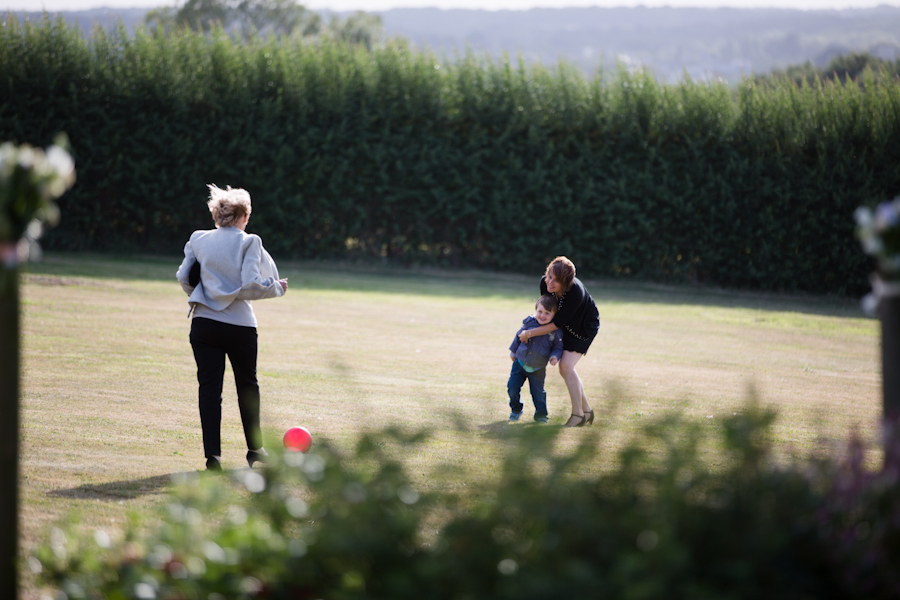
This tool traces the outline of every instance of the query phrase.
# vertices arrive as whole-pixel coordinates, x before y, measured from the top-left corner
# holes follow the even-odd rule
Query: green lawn
[[[509,426],[505,385],[509,370],[508,346],[523,317],[532,311],[539,278],[481,272],[378,268],[324,262],[284,263],[279,266],[291,284],[286,297],[255,303],[260,335],[259,375],[263,402],[263,426],[273,446],[288,427],[298,424],[348,450],[362,432],[391,425],[433,429],[434,435],[417,453],[404,457],[421,487],[463,488],[467,480],[491,478],[510,427],[537,427],[529,421]],[[118,530],[131,513],[145,516],[164,499],[172,474],[203,468],[194,365],[189,342],[186,297],[174,279],[179,258],[125,258],[50,254],[23,275],[22,532],[24,552],[44,540],[48,525],[76,510],[85,526]],[[586,281],[602,315],[600,335],[578,368],[598,416],[593,432],[572,428],[559,438],[564,451],[592,434],[605,451],[584,470],[604,469],[613,451],[645,419],[674,409],[715,429],[723,417],[742,410],[752,386],[761,402],[779,409],[774,442],[785,454],[813,452],[839,444],[854,426],[869,440],[876,439],[881,406],[877,321],[862,316],[855,300],[729,292],[699,288]],[[227,373],[223,419],[224,467],[242,467],[245,452],[233,385]],[[553,371],[547,376],[551,427],[559,426],[570,414],[563,382]],[[432,469],[441,463],[464,467],[458,475],[434,478]]]

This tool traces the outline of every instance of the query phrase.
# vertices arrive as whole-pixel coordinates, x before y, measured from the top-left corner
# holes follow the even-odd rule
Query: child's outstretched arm
[[[550,363],[551,365],[555,366],[562,357],[563,349],[563,342],[561,334],[553,333],[554,339],[553,345],[551,350]]]

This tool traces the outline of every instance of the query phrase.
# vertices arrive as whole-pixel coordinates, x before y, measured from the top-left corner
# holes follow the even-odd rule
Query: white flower
[[[285,500],[285,505],[288,512],[295,518],[303,518],[309,513],[308,504],[303,499],[296,497],[292,497]]]
[[[854,214],[857,225],[856,233],[865,252],[874,257],[878,258],[881,270],[900,273],[900,256],[895,253],[889,253],[885,243],[886,238],[892,239],[900,234],[900,197],[896,197],[893,201],[881,203],[874,212],[866,207],[859,207]]]
[[[60,177],[66,179],[70,177],[74,171],[74,162],[70,154],[64,149],[58,146],[54,145],[49,147],[46,153],[46,161]]]
[[[900,272],[900,256],[894,255],[882,259],[882,264],[884,268],[890,271]]]
[[[28,145],[19,146],[18,159],[18,163],[21,168],[25,170],[31,169],[36,159],[36,151]],[[43,153],[39,151],[38,152]]]
[[[111,539],[108,533],[101,529],[97,529],[94,534],[94,539],[97,544],[100,548],[108,549],[111,544]]]
[[[242,476],[242,482],[247,489],[252,493],[259,493],[265,490],[266,486],[266,482],[264,477],[258,473],[249,471]]]
[[[135,584],[134,593],[136,597],[142,600],[151,600],[156,598],[156,593],[152,586],[145,582],[142,582]]]
[[[202,548],[204,553],[208,560],[215,563],[224,563],[226,559],[226,554],[223,548],[211,540],[207,540],[203,544]]]
[[[893,202],[883,202],[878,207],[875,216],[875,227],[879,232],[883,232],[897,225],[900,220],[900,215],[898,215],[898,208]]]
[[[405,504],[411,505],[414,504],[419,500],[420,496],[418,492],[410,486],[404,485],[399,488],[397,494],[399,499]]]
[[[864,230],[869,230],[873,228],[874,224],[874,216],[872,210],[867,207],[858,207],[854,213],[855,219],[859,227]]]
[[[498,563],[497,568],[500,573],[504,575],[511,575],[515,574],[518,569],[519,565],[515,560],[507,558],[502,560]]]
[[[870,255],[876,256],[882,253],[884,248],[882,240],[873,233],[869,233],[869,235],[865,235],[860,239],[865,252]]]

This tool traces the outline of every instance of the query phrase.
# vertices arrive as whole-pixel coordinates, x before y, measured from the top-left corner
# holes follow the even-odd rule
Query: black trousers
[[[205,457],[221,456],[221,440],[220,433],[222,394],[226,354],[230,360],[235,379],[239,408],[248,450],[255,450],[262,447],[262,437],[260,427],[260,396],[256,373],[258,340],[256,328],[234,325],[196,316],[192,321],[190,339],[197,367],[197,375],[199,386],[199,408]]]

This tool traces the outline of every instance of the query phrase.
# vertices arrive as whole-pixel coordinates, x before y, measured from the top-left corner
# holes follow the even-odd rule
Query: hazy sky
[[[337,11],[354,10],[386,10],[391,8],[414,7],[462,8],[495,10],[506,9],[526,9],[536,7],[549,7],[558,8],[576,6],[634,6],[715,7],[724,6],[746,8],[772,7],[806,9],[837,9],[873,7],[879,5],[900,6],[900,0],[306,0],[300,4],[316,9],[328,9]],[[151,7],[181,4],[178,0],[0,0],[0,10],[26,10],[30,11],[79,10],[103,7],[118,8]]]

